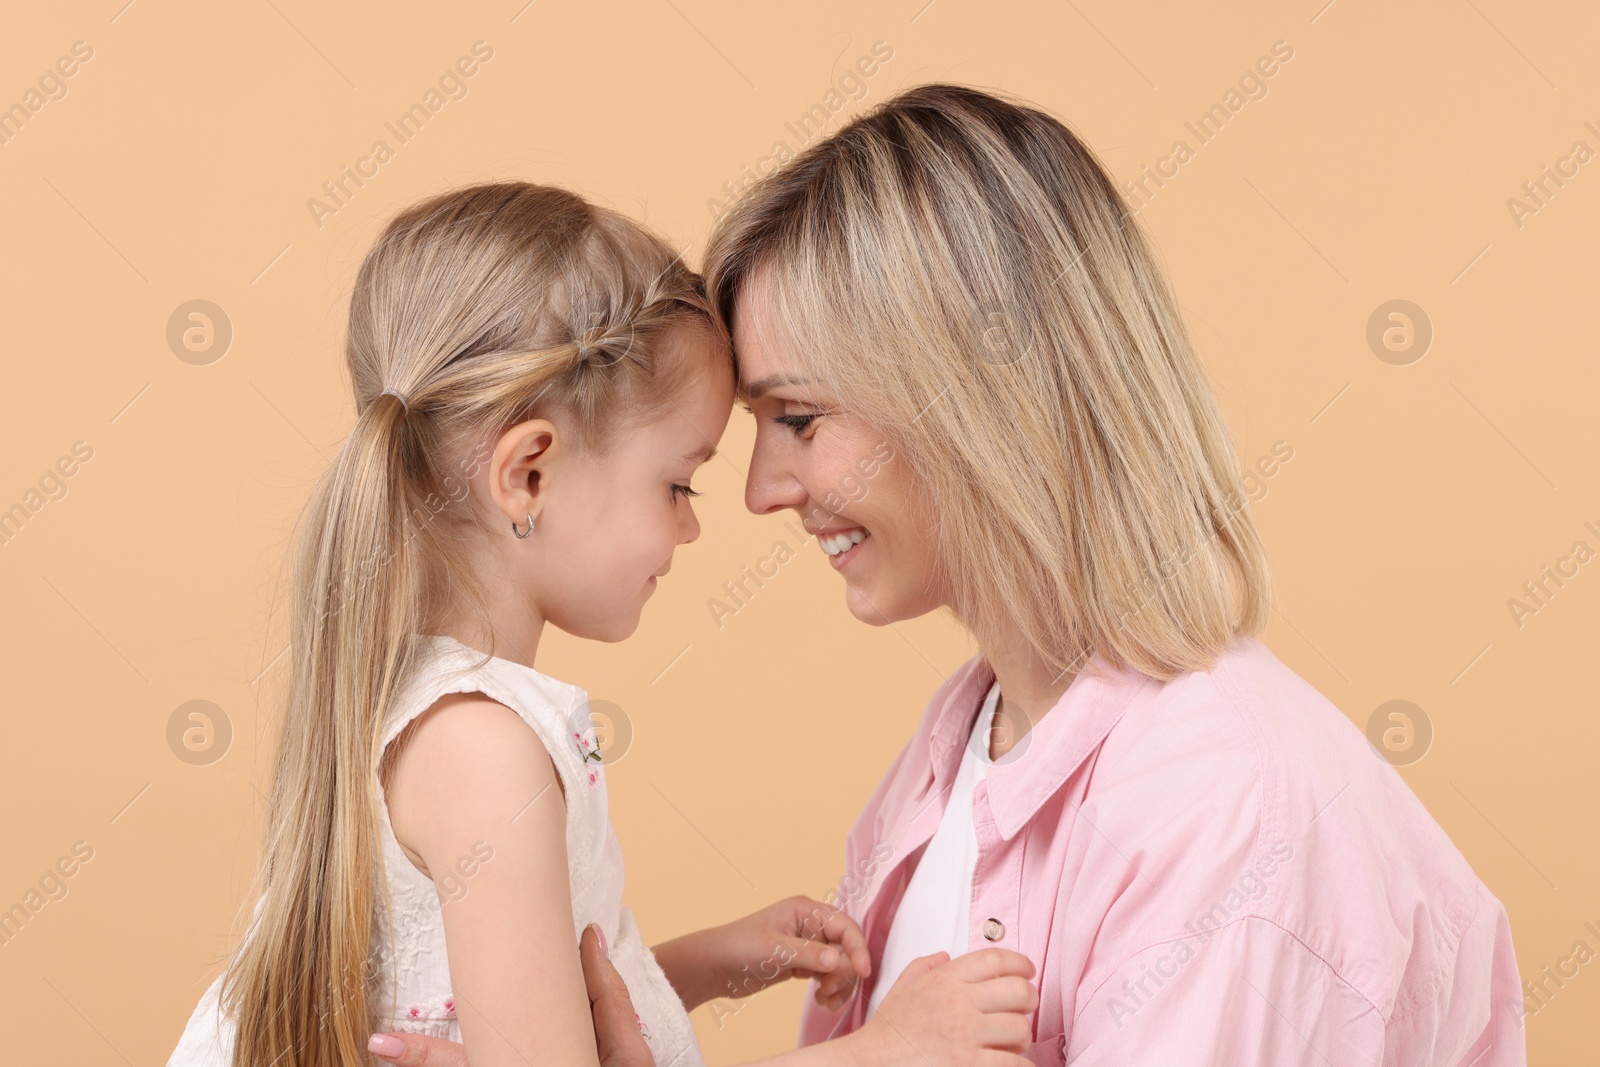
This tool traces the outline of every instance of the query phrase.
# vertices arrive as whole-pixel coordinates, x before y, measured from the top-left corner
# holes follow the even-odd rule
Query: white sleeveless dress
[[[385,749],[407,725],[445,694],[479,691],[514,710],[541,738],[561,779],[567,810],[567,842],[574,939],[570,952],[588,924],[597,921],[605,933],[611,959],[629,989],[642,1031],[659,1067],[705,1067],[684,1006],[641,937],[631,911],[622,904],[624,871],[622,851],[610,821],[603,765],[594,757],[596,740],[584,691],[519,663],[486,655],[447,636],[422,637],[420,667],[402,690],[386,720],[381,742]],[[393,915],[394,967],[386,955],[373,971],[378,977],[375,1002],[381,1031],[416,1033],[461,1041],[447,959],[441,902],[435,884],[407,859],[390,825],[386,802],[380,801],[380,834]],[[233,1022],[219,1011],[220,978],[203,994],[167,1067],[230,1067],[234,1034]],[[380,913],[375,926],[375,945],[386,946],[389,936]]]

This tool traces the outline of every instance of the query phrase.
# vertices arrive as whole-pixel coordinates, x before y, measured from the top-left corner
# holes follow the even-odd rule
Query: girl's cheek
[[[674,512],[666,516],[657,528],[656,534],[652,540],[652,553],[659,563],[663,552],[672,553],[679,547],[680,526],[678,513]],[[682,509],[690,506],[686,500],[676,504],[677,508]]]

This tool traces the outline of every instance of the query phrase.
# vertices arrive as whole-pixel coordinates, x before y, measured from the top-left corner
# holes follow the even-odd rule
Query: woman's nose
[[[747,476],[745,498],[747,509],[759,516],[787,508],[800,508],[807,499],[806,491],[791,471],[769,454],[758,436]]]

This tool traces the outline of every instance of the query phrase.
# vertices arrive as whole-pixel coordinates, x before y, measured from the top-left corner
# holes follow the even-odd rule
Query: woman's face
[[[857,619],[877,625],[918,617],[946,603],[938,582],[932,511],[923,488],[885,434],[849,413],[847,401],[828,395],[819,384],[803,379],[798,364],[774,342],[770,303],[759,273],[747,284],[734,313],[734,345],[740,366],[739,398],[756,418],[756,436],[746,489],[746,505],[756,515],[793,508],[846,583],[846,602]]]

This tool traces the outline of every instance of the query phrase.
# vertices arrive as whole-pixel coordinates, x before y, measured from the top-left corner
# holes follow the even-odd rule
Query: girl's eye
[[[694,490],[689,486],[685,484],[672,484],[671,491],[674,501],[680,497],[690,498],[702,495],[700,492]]]
[[[797,437],[819,416],[807,414],[786,414],[774,417],[776,423],[789,427]]]

